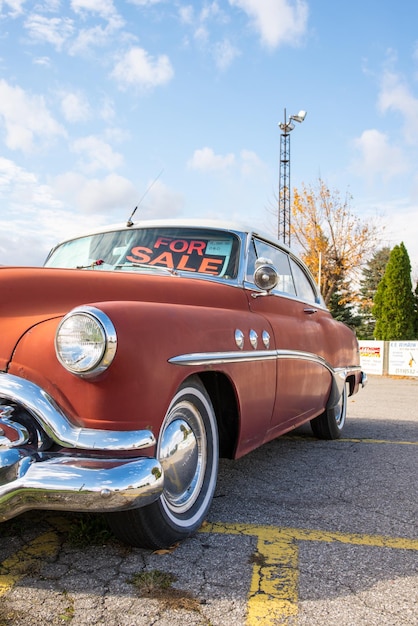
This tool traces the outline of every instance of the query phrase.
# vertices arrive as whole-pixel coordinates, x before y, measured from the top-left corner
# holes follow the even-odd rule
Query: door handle
[[[310,315],[313,314],[317,313],[317,309],[313,308],[305,308],[304,311],[305,313]]]

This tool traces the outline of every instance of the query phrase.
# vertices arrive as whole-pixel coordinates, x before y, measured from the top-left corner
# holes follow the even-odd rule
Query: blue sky
[[[333,190],[351,194],[353,212],[386,228],[381,242],[392,246],[404,240],[418,278],[418,3],[374,0],[343,2],[324,0],[219,0],[215,1],[137,0],[0,0],[0,264],[41,264],[52,245],[67,236],[108,223],[124,222],[149,186],[138,210],[138,218],[197,217],[246,220],[263,229],[276,233],[280,148],[279,123],[288,115],[307,110],[306,120],[291,133],[291,187],[316,186],[320,177]]]

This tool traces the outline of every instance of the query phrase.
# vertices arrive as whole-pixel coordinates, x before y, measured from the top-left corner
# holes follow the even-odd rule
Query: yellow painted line
[[[340,441],[345,442],[363,443],[370,444],[379,444],[400,445],[418,445],[418,441],[406,441],[390,440],[368,439],[346,438],[341,438]]]
[[[56,532],[52,531],[43,534],[32,541],[23,548],[6,560],[0,566],[0,597],[6,594],[13,586],[36,566],[40,559],[53,556],[59,551],[59,538]]]
[[[418,539],[399,538],[380,535],[359,534],[291,528],[237,524],[208,523],[200,530],[203,532],[252,536],[257,537],[257,552],[254,556],[254,562],[247,607],[246,626],[272,626],[279,623],[285,626],[293,624],[298,612],[298,542],[303,541],[338,543],[353,545],[418,551]]]
[[[283,619],[287,619],[298,614],[298,579],[299,575],[298,562],[298,545],[291,539],[275,537],[273,542],[270,532],[262,532],[258,535],[256,562],[254,566],[247,603],[247,617],[246,622],[248,626],[264,624],[264,625],[282,623]]]
[[[380,547],[418,551],[418,539],[402,538],[390,537],[382,535],[347,533],[294,528],[237,524],[206,523],[200,532],[207,532],[223,534],[239,534],[260,537],[265,537],[271,542],[278,540],[313,541],[320,542],[327,542],[331,543],[336,542],[354,545],[360,545],[372,547]]]
[[[354,443],[377,444],[400,445],[409,445],[418,446],[418,441],[408,441],[392,440],[388,440],[361,438],[340,438],[332,441],[332,443],[345,442]],[[293,435],[283,435],[279,439],[292,440],[319,441],[324,441],[311,436]]]

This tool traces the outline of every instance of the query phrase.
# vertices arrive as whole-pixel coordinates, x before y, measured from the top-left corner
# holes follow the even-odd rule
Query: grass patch
[[[135,587],[140,595],[156,599],[162,602],[165,609],[180,609],[199,612],[201,611],[201,604],[190,592],[172,587],[172,585],[177,579],[173,574],[157,570],[136,573],[127,581]]]
[[[68,604],[64,611],[58,616],[63,622],[68,622],[72,620],[73,618],[75,613],[74,600],[65,590],[63,594],[67,600]]]
[[[71,526],[69,527],[67,537],[68,543],[77,548],[85,548],[91,545],[101,545],[110,543],[114,538],[110,530],[104,517],[98,514],[84,514],[79,516],[75,516],[72,520]]]
[[[177,580],[173,574],[168,573],[158,570],[153,570],[151,571],[145,571],[134,574],[128,581],[131,584],[135,586],[138,592],[142,595],[153,595],[156,593],[160,593],[171,588],[173,582]]]

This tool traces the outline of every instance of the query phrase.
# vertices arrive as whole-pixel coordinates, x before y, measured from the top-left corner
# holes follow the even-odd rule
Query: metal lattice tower
[[[306,111],[301,111],[296,115],[290,116],[288,121],[286,121],[286,109],[284,109],[284,122],[279,124],[279,126],[282,132],[280,140],[280,157],[279,180],[278,217],[278,239],[289,247],[291,240],[291,210],[290,187],[290,133],[294,128],[294,121],[300,123],[305,119]]]
[[[291,234],[291,219],[290,196],[290,136],[288,132],[283,132],[280,138],[280,157],[279,180],[279,196],[278,219],[278,239],[288,246],[290,246]]]

